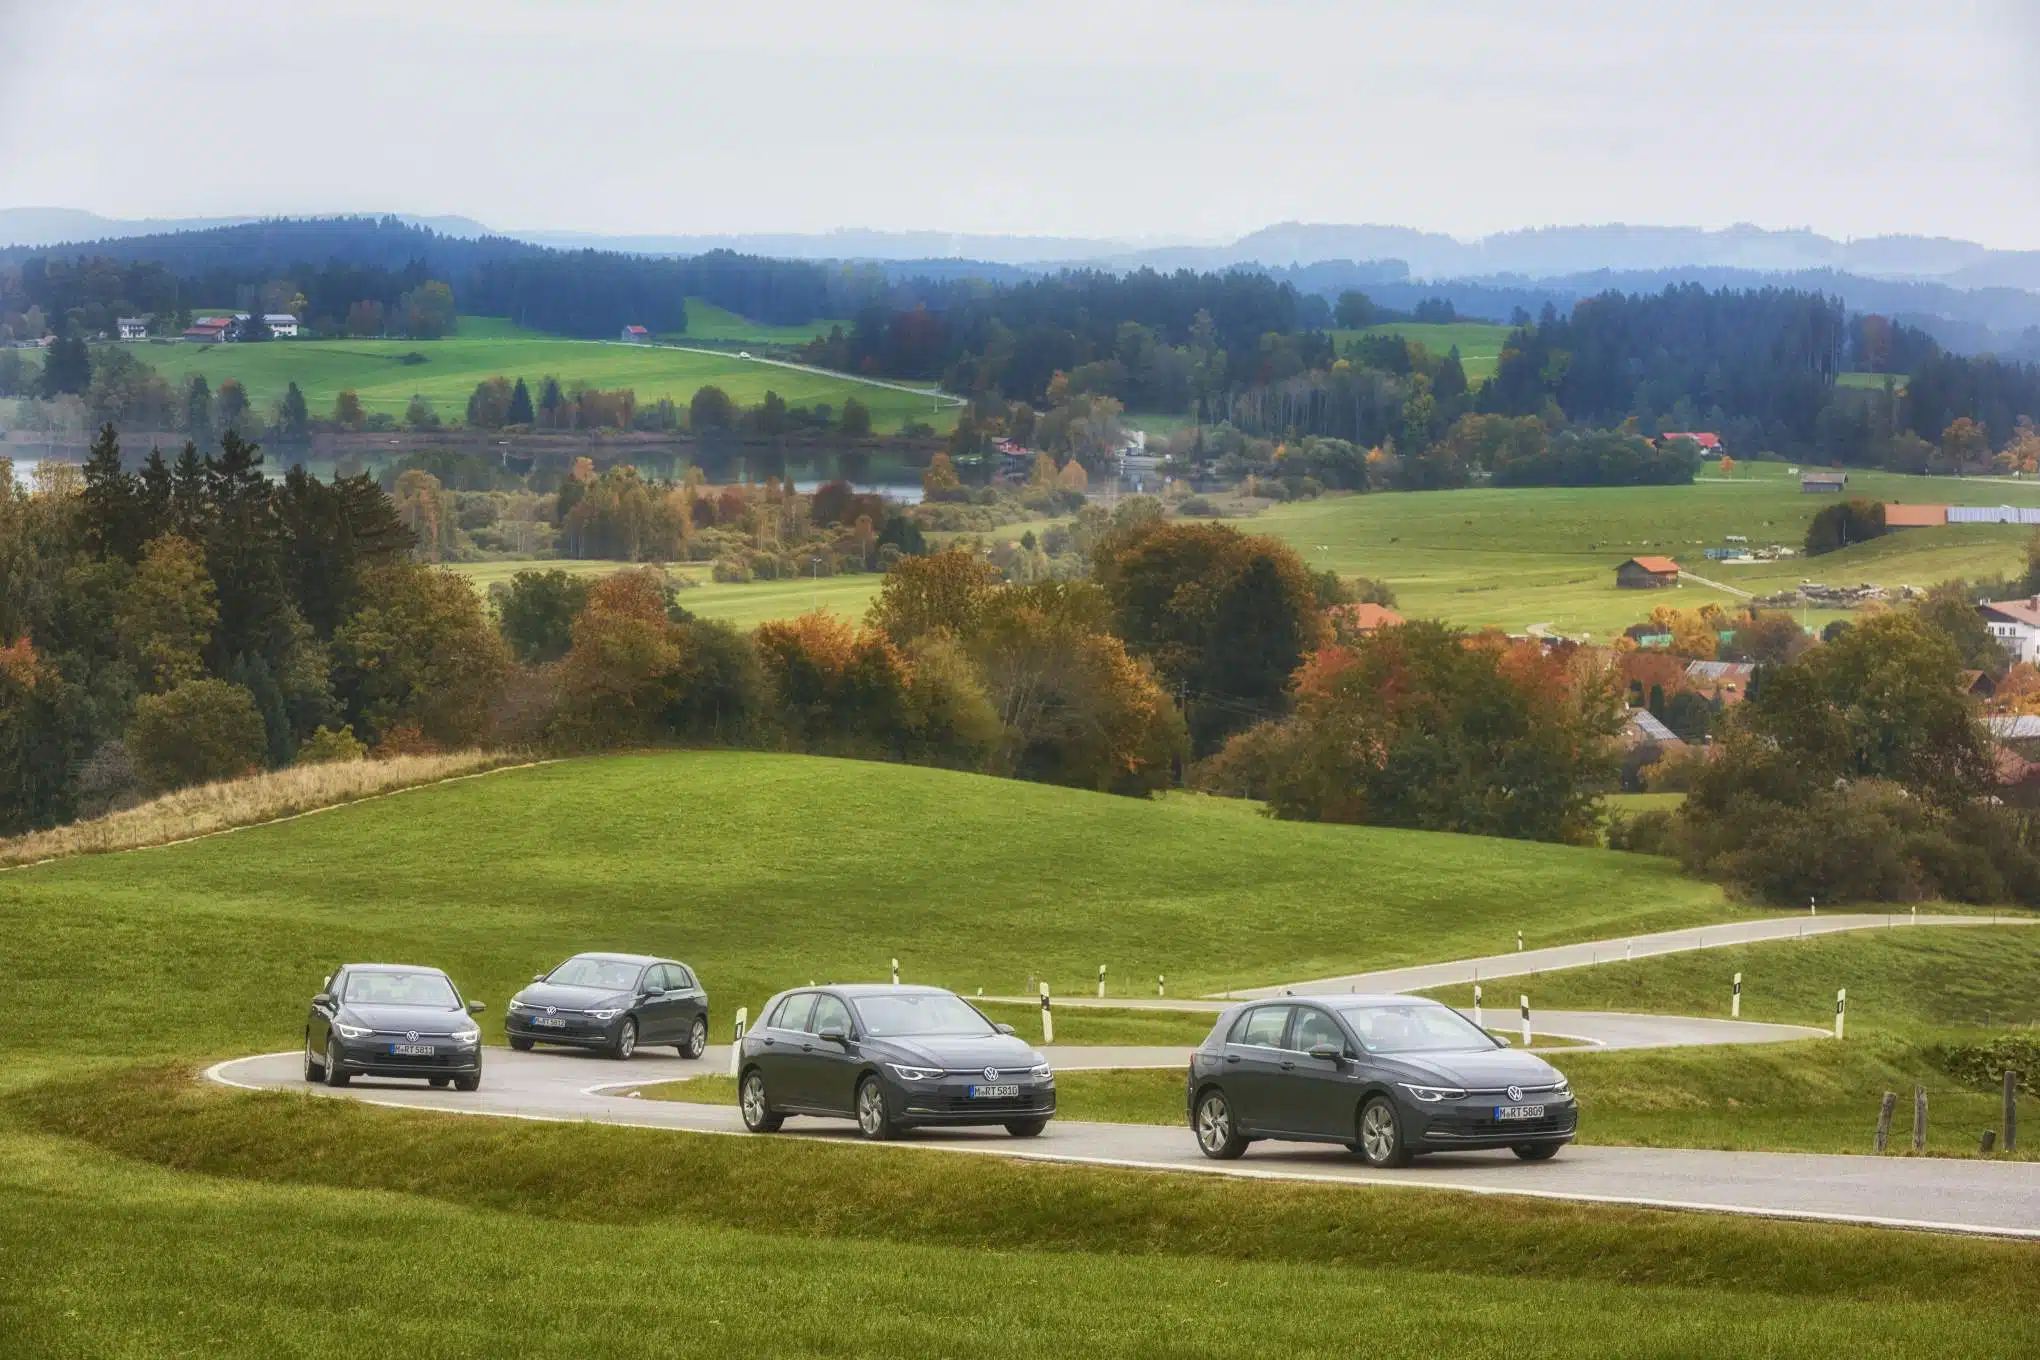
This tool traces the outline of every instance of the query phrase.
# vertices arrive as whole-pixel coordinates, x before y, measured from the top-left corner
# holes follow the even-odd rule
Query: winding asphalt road
[[[997,1131],[921,1132],[892,1147],[1189,1173],[1441,1189],[2040,1239],[2040,1163],[1576,1146],[1547,1164],[1524,1164],[1508,1153],[1437,1156],[1398,1172],[1375,1172],[1345,1152],[1309,1145],[1259,1144],[1240,1162],[1220,1163],[1203,1158],[1186,1128],[1058,1120],[1037,1140],[1016,1141]],[[490,1051],[482,1090],[468,1094],[358,1078],[347,1089],[307,1086],[297,1051],[232,1060],[208,1069],[208,1080],[246,1089],[290,1089],[402,1108],[536,1120],[587,1121],[719,1135],[743,1134],[735,1107],[643,1100],[626,1093],[645,1084],[729,1070],[727,1048],[713,1048],[699,1061],[638,1054],[627,1068],[584,1054]],[[1241,998],[1294,992],[1401,991],[1574,967],[1623,956],[1637,957],[1807,934],[1878,928],[1913,928],[1907,917],[1840,915],[1761,920],[1341,977],[1235,994]],[[1816,1028],[1673,1017],[1551,1012],[1532,1014],[1537,1030],[1611,1047],[1780,1041],[1822,1036]],[[1062,1070],[1182,1066],[1188,1054],[1178,1047],[1050,1047],[1046,1056]],[[1224,1000],[1060,999],[1057,1004],[1211,1012]],[[781,1136],[850,1140],[855,1132],[847,1122],[795,1120]],[[1921,928],[1992,924],[1989,916],[1920,917]]]

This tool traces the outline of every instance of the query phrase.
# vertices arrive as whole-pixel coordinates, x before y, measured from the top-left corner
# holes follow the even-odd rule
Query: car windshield
[[[859,997],[854,1002],[863,1029],[869,1036],[884,1037],[952,1035],[957,1036],[987,1036],[997,1033],[990,1022],[970,1005],[954,995],[925,993]]]
[[[1342,1007],[1345,1018],[1370,1053],[1398,1053],[1487,1049],[1495,1047],[1492,1039],[1453,1009],[1437,1004],[1376,1004]]]
[[[429,1007],[447,1009],[457,1008],[458,1002],[450,982],[441,974],[428,972],[356,972],[348,976],[344,1001],[354,1004]]]
[[[612,991],[628,990],[635,985],[641,966],[634,963],[577,956],[562,964],[547,977],[547,982],[560,985],[594,988]]]

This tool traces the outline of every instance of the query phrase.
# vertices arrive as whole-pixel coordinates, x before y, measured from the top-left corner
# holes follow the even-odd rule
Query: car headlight
[[[939,1079],[943,1074],[943,1069],[911,1066],[894,1063],[887,1064],[900,1079],[911,1081],[923,1081]]]
[[[518,998],[513,998],[509,1001],[507,1009],[511,1012],[523,1012],[536,1009]]]
[[[1406,1083],[1402,1083],[1403,1088],[1419,1101],[1426,1103],[1436,1103],[1447,1100],[1465,1098],[1466,1092],[1461,1088],[1424,1086]]]
[[[477,1042],[480,1036],[479,1028],[470,1028],[453,1032],[450,1037],[458,1044],[471,1044]]]
[[[1568,1079],[1561,1072],[1557,1077],[1557,1081],[1553,1091],[1554,1095],[1561,1097],[1566,1097],[1571,1095]]]
[[[598,1021],[607,1021],[613,1019],[625,1008],[617,1007],[600,1009],[592,1009],[586,1012],[589,1017]]]
[[[371,1027],[351,1025],[343,1022],[335,1021],[333,1027],[340,1037],[349,1040],[358,1040],[370,1036],[373,1032]]]
[[[1045,1082],[1053,1079],[1053,1074],[1050,1065],[1044,1063],[1031,1068],[1029,1072],[1029,1079],[1036,1082]]]

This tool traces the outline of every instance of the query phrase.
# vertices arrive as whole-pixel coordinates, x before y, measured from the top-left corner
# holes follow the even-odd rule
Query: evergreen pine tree
[[[185,398],[185,430],[195,438],[209,437],[211,432],[212,395],[208,381],[203,374],[192,375],[188,383]]]
[[[170,530],[174,523],[173,499],[174,475],[160,448],[152,447],[139,478],[143,543]]]
[[[47,399],[66,394],[82,394],[88,389],[91,376],[91,361],[88,347],[82,338],[59,338],[48,347],[44,362],[40,394]]]
[[[259,655],[242,654],[235,657],[227,676],[230,682],[248,690],[263,721],[266,747],[266,763],[271,768],[280,768],[291,763],[295,755],[296,743],[283,694],[268,663]]]
[[[198,542],[204,538],[210,510],[205,481],[205,460],[201,459],[195,441],[187,440],[171,473],[171,528],[180,535]]]
[[[306,401],[297,383],[293,381],[288,384],[286,394],[282,400],[279,424],[284,437],[292,439],[303,439],[309,431],[309,413]]]
[[[506,422],[511,425],[531,425],[535,423],[535,414],[529,390],[524,380],[520,377],[516,382],[508,408]]]
[[[89,551],[100,561],[110,557],[131,563],[139,559],[143,535],[140,489],[135,478],[124,471],[118,433],[110,422],[104,425],[94,440],[83,470],[84,535]]]

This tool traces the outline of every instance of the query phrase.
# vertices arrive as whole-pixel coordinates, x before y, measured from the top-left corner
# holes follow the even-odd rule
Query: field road
[[[1915,1228],[2040,1239],[2040,1163],[1997,1162],[1575,1146],[1548,1163],[1525,1164],[1506,1151],[1434,1157],[1394,1172],[1375,1172],[1341,1149],[1260,1143],[1238,1162],[1220,1163],[1203,1158],[1187,1128],[1056,1121],[1038,1139],[1015,1140],[996,1130],[923,1131],[881,1146],[1174,1172],[1436,1189]],[[302,1054],[295,1051],[227,1061],[208,1071],[216,1083],[258,1090],[295,1090],[401,1108],[552,1121],[585,1121],[698,1133],[746,1136],[736,1108],[620,1097],[614,1088],[728,1070],[724,1061],[637,1057],[626,1065],[576,1054],[528,1054],[491,1050],[482,1090],[468,1094],[357,1077],[347,1089],[308,1086],[301,1079]],[[856,1142],[849,1122],[795,1120],[778,1136]]]

